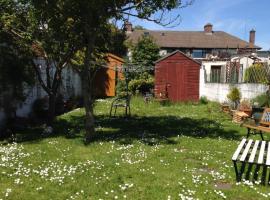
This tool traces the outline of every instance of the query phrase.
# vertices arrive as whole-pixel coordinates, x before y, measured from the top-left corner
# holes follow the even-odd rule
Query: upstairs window
[[[195,58],[205,58],[206,56],[206,51],[204,50],[193,50],[192,53],[192,57]]]

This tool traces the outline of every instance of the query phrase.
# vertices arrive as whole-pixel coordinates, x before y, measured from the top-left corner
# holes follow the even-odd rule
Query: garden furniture
[[[123,97],[118,97],[115,99],[113,101],[111,105],[110,112],[110,118],[112,115],[112,111],[114,108],[114,117],[115,117],[118,106],[119,107],[125,108],[125,116],[127,116],[131,114],[130,109],[130,102],[131,96],[129,95],[127,95]]]
[[[256,122],[250,123],[243,123],[242,126],[247,128],[247,139],[250,135],[251,134],[260,134],[263,141],[264,139],[262,133],[265,132],[270,133],[270,108],[265,108],[262,116],[258,123],[256,125]]]
[[[270,166],[270,142],[255,140],[255,141],[244,138],[240,143],[237,148],[232,157],[232,159],[234,166],[236,175],[236,179],[238,182],[241,181],[245,166],[247,164],[249,165],[249,169],[247,172],[248,177],[250,172],[252,166],[255,165],[257,170],[255,170],[254,178],[256,179],[257,174],[261,165],[264,169],[263,170],[263,174],[266,174],[267,167]],[[237,164],[240,164],[238,163],[243,163],[239,171]],[[263,179],[264,175],[262,175]],[[263,183],[265,182],[264,180]]]

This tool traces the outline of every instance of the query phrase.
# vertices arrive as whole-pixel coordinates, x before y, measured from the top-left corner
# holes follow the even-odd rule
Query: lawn
[[[112,119],[108,115],[111,99],[97,101],[95,109],[98,136],[90,145],[84,146],[83,141],[83,109],[77,109],[58,118],[55,127],[55,135],[44,134],[40,128],[33,129],[17,135],[17,143],[8,144],[4,143],[0,145],[0,199],[45,199],[137,199],[222,199],[270,199],[269,187],[251,183],[246,181],[236,185],[234,170],[231,161],[231,157],[239,142],[245,134],[245,130],[232,122],[229,116],[220,112],[219,106],[213,102],[206,105],[184,104],[174,104],[162,106],[155,102],[146,104],[139,98],[133,98],[131,104],[132,117],[126,119],[120,115]],[[258,136],[251,136],[258,139]]]

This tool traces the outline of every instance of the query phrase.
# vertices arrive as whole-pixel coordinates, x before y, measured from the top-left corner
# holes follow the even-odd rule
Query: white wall
[[[230,86],[230,84],[224,83],[205,83],[204,78],[205,74],[204,69],[200,69],[200,97],[202,96],[206,96],[209,100],[216,101],[221,103],[225,101],[228,101],[227,96],[229,92]],[[266,85],[260,84],[241,83],[239,84],[235,84],[234,86],[238,87],[242,95],[242,98],[249,99],[251,99],[261,94],[266,92],[268,88]]]

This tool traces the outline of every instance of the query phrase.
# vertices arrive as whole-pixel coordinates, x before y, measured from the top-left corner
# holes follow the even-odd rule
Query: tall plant
[[[151,35],[143,35],[138,41],[138,42],[131,47],[132,51],[132,63],[139,65],[152,66],[154,66],[154,62],[160,58],[159,52],[160,48],[159,47],[156,43],[154,39]]]
[[[230,86],[230,90],[227,96],[227,97],[233,104],[234,109],[236,109],[238,106],[240,102],[241,97],[241,93],[237,87],[232,86],[231,88]]]
[[[244,81],[248,83],[256,83],[269,84],[270,82],[269,77],[270,73],[269,72],[269,68],[265,65],[261,63],[256,63],[258,64],[254,64],[246,69],[245,72],[244,77]]]

